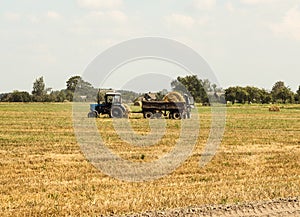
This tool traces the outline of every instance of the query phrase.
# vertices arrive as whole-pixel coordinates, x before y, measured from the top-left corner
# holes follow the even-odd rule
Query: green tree
[[[272,99],[272,96],[270,92],[264,89],[260,89],[260,102],[263,104],[267,104],[271,103]]]
[[[246,89],[244,90],[246,90],[248,94],[248,98],[247,100],[249,104],[252,103],[260,103],[261,101],[261,89],[260,89],[256,87],[252,87],[248,86],[244,88]]]
[[[68,90],[72,92],[74,92],[78,83],[82,81],[82,80],[81,76],[73,76],[66,81],[67,89]]]
[[[80,101],[84,100],[93,101],[97,100],[97,94],[98,90],[94,88],[93,87],[90,83],[85,81],[79,76],[74,76],[70,78],[69,78],[67,82],[66,83],[67,87],[66,92],[66,96],[67,100],[71,101],[76,100],[76,101]],[[74,96],[75,91],[76,89],[76,96]]]
[[[283,81],[278,81],[273,85],[271,93],[272,94],[273,102],[285,103],[288,102],[292,103],[294,98],[294,94],[293,93],[290,89],[291,88],[286,87]]]
[[[160,101],[161,100],[165,97],[164,96],[168,93],[167,89],[164,89],[156,93],[156,100]]]
[[[247,101],[249,97],[249,93],[247,92],[245,88],[241,87],[236,87],[236,99],[238,103],[242,103],[243,104]]]
[[[298,90],[296,92],[295,97],[295,101],[298,103],[300,103],[300,86],[299,84]]]
[[[33,101],[40,102],[45,100],[46,91],[45,86],[44,80],[43,77],[39,77],[41,78],[37,78],[33,84],[33,88],[32,93],[33,97]]]
[[[64,102],[66,99],[66,92],[65,90],[61,90],[59,91],[53,91],[49,94],[49,98],[51,102]]]
[[[195,75],[191,75],[193,76],[177,77],[177,79],[171,82],[171,86],[173,90],[173,91],[177,91],[181,93],[187,93],[193,96],[195,102],[200,103],[209,103],[209,101],[207,93],[204,87],[204,84],[207,88],[208,84],[208,80],[205,80],[204,82]]]
[[[31,97],[29,93],[25,91],[18,91],[17,90],[13,91],[14,92],[8,94],[6,101],[11,102],[29,102],[31,101]]]
[[[228,101],[229,101],[233,104],[235,103],[236,99],[236,94],[237,90],[236,89],[238,88],[234,87],[230,87],[226,89],[225,90],[225,100]]]

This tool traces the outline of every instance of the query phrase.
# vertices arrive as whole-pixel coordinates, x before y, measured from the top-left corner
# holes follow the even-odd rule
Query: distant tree
[[[14,91],[10,94],[9,101],[12,102],[29,102],[31,101],[31,97],[29,93],[25,91]]]
[[[79,101],[83,100],[83,97],[85,100],[92,101],[90,100],[95,101],[97,97],[97,94],[98,90],[94,88],[93,87],[90,83],[85,81],[79,76],[74,76],[70,78],[69,78],[67,82],[66,83],[67,87],[66,92],[66,96],[67,100],[72,101],[74,100]],[[76,89],[76,99],[74,99],[74,93]]]
[[[249,104],[252,103],[259,103],[261,102],[262,94],[261,89],[260,89],[256,87],[252,87],[249,86],[245,87],[245,89],[246,90],[248,94],[248,98],[247,100]]]
[[[66,89],[65,92],[67,102],[68,101],[73,101],[73,98],[74,92],[71,91]]]
[[[35,101],[40,102],[45,100],[46,91],[45,86],[45,85],[43,77],[39,77],[41,78],[37,78],[33,84],[33,91],[32,89],[33,101]]]
[[[225,90],[225,100],[228,101],[229,101],[233,104],[235,103],[236,99],[237,88],[235,87],[230,87],[226,89]]]
[[[160,101],[161,100],[165,97],[164,96],[168,93],[167,89],[164,89],[156,93],[156,100]]]
[[[10,93],[1,93],[0,96],[0,101],[3,102],[8,102],[9,97]]]
[[[225,97],[226,101],[230,101],[233,105],[235,102],[242,103],[247,103],[245,102],[252,103],[270,103],[272,99],[271,93],[264,89],[260,89],[255,87],[246,86],[248,87],[241,87],[237,86],[235,87],[230,87],[225,90]]]
[[[298,103],[300,103],[300,86],[299,84],[298,90],[296,92],[295,97],[295,101]]]
[[[49,98],[51,102],[64,102],[66,99],[66,92],[65,90],[61,90],[59,91],[53,91],[49,94]]]
[[[182,93],[186,93],[187,91],[187,89],[184,84],[179,81],[178,78],[177,79],[172,81],[171,84],[172,90],[175,91]]]
[[[208,79],[204,79],[203,82],[200,78],[200,83],[201,83],[203,87],[206,92],[212,92],[213,90],[211,83]]]
[[[242,104],[246,103],[247,99],[248,101],[249,94],[246,90],[245,88],[241,87],[237,86],[239,87],[236,87],[236,99],[238,103],[242,103]]]
[[[18,91],[16,90],[10,93],[1,94],[1,98],[0,101],[5,102],[30,102],[32,99],[31,95],[28,92],[24,91]]]
[[[294,94],[293,93],[290,89],[291,88],[286,87],[283,81],[278,81],[273,85],[271,93],[272,94],[273,102],[285,103],[288,102],[292,103],[294,98]]]
[[[263,104],[267,104],[271,103],[272,99],[272,96],[270,92],[264,89],[260,89],[260,102]]]
[[[188,94],[192,95],[193,99],[194,97],[195,102],[202,103],[209,103],[209,101],[207,93],[204,87],[204,85],[207,89],[210,84],[208,80],[203,81],[196,76],[197,75],[193,75],[191,76],[181,77],[177,77],[177,79],[171,82],[171,86],[173,90],[173,91],[177,91],[183,93],[187,93],[187,91],[189,92]]]
[[[82,80],[81,76],[73,76],[67,80],[66,82],[67,88],[67,90],[74,92],[78,83],[82,81]]]
[[[122,101],[126,103],[130,103],[134,101],[140,94],[137,93],[133,91],[123,90],[117,90],[118,93],[119,91],[122,95]]]
[[[217,85],[216,84],[212,84],[211,87],[213,91],[213,92],[217,92],[218,90],[217,89]]]

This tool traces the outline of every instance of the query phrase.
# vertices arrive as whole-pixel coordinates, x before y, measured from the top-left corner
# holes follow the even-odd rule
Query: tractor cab
[[[102,113],[102,115],[106,114],[110,116],[108,117],[121,118],[127,116],[127,112],[128,113],[125,107],[122,103],[122,100],[121,93],[115,92],[107,92],[104,97],[104,102],[100,103],[100,100],[98,100],[98,104],[90,104],[90,112],[88,113],[88,117],[99,117]]]
[[[109,104],[113,105],[117,104],[121,104],[122,102],[121,98],[121,94],[116,92],[108,92],[107,94],[106,92],[104,99],[105,97],[105,104]]]

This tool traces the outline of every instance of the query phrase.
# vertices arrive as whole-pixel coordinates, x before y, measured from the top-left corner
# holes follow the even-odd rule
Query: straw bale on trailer
[[[134,104],[134,106],[138,106],[141,107],[142,106],[142,102],[140,101],[135,101]]]
[[[175,92],[171,92],[166,95],[163,99],[163,101],[168,102],[183,102],[185,101],[183,97],[180,93],[173,91]]]

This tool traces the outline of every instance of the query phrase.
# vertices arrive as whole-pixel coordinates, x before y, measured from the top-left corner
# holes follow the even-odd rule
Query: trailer
[[[142,108],[143,117],[148,119],[157,118],[167,117],[170,119],[183,119],[190,118],[191,116],[191,109],[193,108],[194,104],[193,104],[191,99],[186,95],[184,95],[184,97],[185,101],[179,102],[158,101],[150,101],[144,100],[143,99],[141,108]]]

